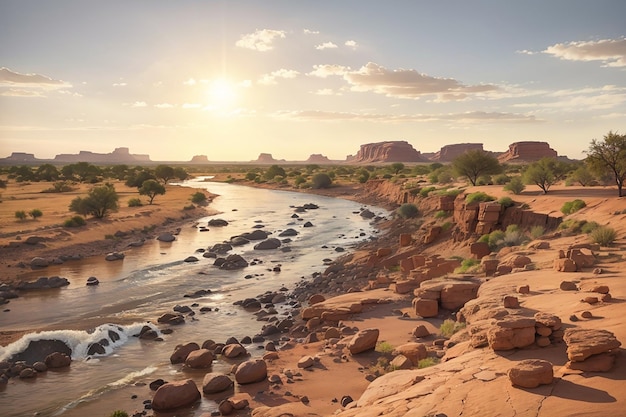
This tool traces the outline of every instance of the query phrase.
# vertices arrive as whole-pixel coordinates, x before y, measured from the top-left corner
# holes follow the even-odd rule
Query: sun
[[[217,108],[227,108],[233,105],[236,101],[237,97],[236,86],[229,80],[225,78],[218,78],[211,82],[208,89],[208,97],[210,105]]]

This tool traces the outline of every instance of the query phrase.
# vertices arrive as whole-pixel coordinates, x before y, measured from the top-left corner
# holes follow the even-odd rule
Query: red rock
[[[562,281],[559,288],[564,291],[574,291],[578,290],[577,284],[571,281]]]
[[[360,163],[385,162],[426,162],[427,160],[423,158],[420,152],[414,149],[412,145],[405,141],[386,141],[361,145],[360,149],[355,156],[348,156],[347,162]]]
[[[509,150],[506,152],[498,156],[498,159],[501,163],[513,160],[518,161],[534,161],[545,157],[554,158],[558,155],[556,151],[551,148],[547,142],[531,141],[526,141],[522,142],[516,142],[509,145]]]
[[[158,411],[163,410],[168,410],[191,405],[200,399],[201,395],[195,383],[192,379],[185,380],[167,383],[158,388],[153,398],[152,403],[153,409]]]
[[[203,377],[202,391],[206,394],[211,394],[220,392],[224,391],[229,388],[233,385],[233,381],[227,376],[219,373],[208,373]]]
[[[379,335],[379,330],[371,328],[367,329],[361,330],[355,334],[347,346],[351,354],[353,355],[370,350],[374,349],[376,345]]]
[[[238,365],[235,372],[235,380],[240,384],[246,384],[258,382],[264,380],[267,376],[267,365],[265,361],[261,359],[254,359],[252,360],[246,361]]]
[[[592,251],[584,248],[578,249],[571,249],[567,251],[567,257],[575,262],[579,270],[583,268],[590,267],[594,265],[595,261],[595,257]]]
[[[174,353],[170,357],[170,362],[173,364],[184,363],[186,359],[190,352],[200,349],[200,346],[194,342],[190,342],[185,344],[176,346]]]
[[[583,283],[580,287],[580,291],[592,292],[596,293],[605,294],[609,293],[609,287],[606,285],[602,285],[595,283]]]
[[[401,354],[393,358],[393,359],[390,364],[393,370],[394,369],[411,369],[413,365],[410,359],[405,356]]]
[[[504,307],[507,308],[511,308],[516,309],[514,308],[519,308],[519,302],[517,297],[511,296],[505,296],[503,300]]]
[[[567,345],[567,352],[569,360],[573,362],[581,362],[585,360],[590,356],[611,351],[618,348],[621,344],[612,332],[605,330],[601,330],[574,328],[569,328],[565,330],[563,339]]]
[[[446,162],[451,162],[459,156],[471,150],[478,150],[483,151],[483,143],[461,143],[459,144],[454,144],[446,145],[440,148],[440,150],[431,157],[429,159],[433,161]]]
[[[408,233],[404,233],[399,235],[399,246],[402,247],[406,247],[411,245],[412,243],[412,235]]]
[[[437,300],[421,298],[414,298],[412,302],[413,307],[416,314],[417,315],[424,318],[432,317],[436,317],[438,314],[438,302]]]
[[[69,366],[71,363],[71,357],[66,354],[59,352],[53,352],[46,357],[44,361],[46,366],[49,368],[60,368]]]
[[[206,368],[211,366],[214,358],[213,354],[210,350],[206,349],[198,349],[190,352],[185,361],[185,366],[196,369]]]
[[[529,285],[522,285],[517,288],[517,292],[520,294],[529,294],[530,292],[530,290]]]
[[[575,262],[568,258],[559,258],[554,260],[554,269],[560,272],[575,272],[577,271],[577,267]]]
[[[579,370],[587,372],[607,372],[611,370],[615,364],[616,358],[615,354],[611,353],[603,353],[599,354],[593,355],[582,362],[575,362],[571,361],[566,364],[567,368],[575,370]]]
[[[473,255],[474,259],[481,259],[485,256],[489,255],[491,252],[488,243],[484,242],[475,242],[470,245],[470,253]]]
[[[412,333],[414,337],[419,338],[426,337],[430,335],[430,333],[427,328],[423,325],[418,325],[413,329]]]
[[[317,304],[321,302],[325,301],[325,297],[323,295],[319,294],[313,294],[308,300],[308,304],[311,305]]]
[[[413,366],[417,366],[419,361],[420,360],[425,359],[428,355],[427,349],[425,344],[421,343],[411,342],[399,346],[394,349],[394,354],[402,355],[408,358],[411,362]]]
[[[512,368],[508,372],[509,379],[513,385],[525,388],[534,388],[546,384],[551,384],[554,376],[552,364],[548,361],[536,359],[528,359],[519,362]]]
[[[599,302],[599,301],[598,297],[595,297],[589,296],[582,299],[581,302],[584,302],[590,304],[595,304]]]

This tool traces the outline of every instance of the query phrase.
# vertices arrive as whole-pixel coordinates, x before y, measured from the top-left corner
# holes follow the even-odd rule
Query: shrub
[[[423,197],[427,197],[429,193],[437,189],[433,186],[430,187],[428,187],[422,188],[419,192],[420,196]]]
[[[190,204],[190,205],[183,206],[183,210],[187,211],[188,210],[194,210],[196,208],[194,204]]]
[[[58,181],[53,184],[53,187],[49,188],[43,190],[42,193],[60,193],[73,191],[75,188],[71,186],[70,182],[64,181]]]
[[[86,222],[84,218],[80,216],[73,216],[72,218],[65,220],[64,224],[64,227],[78,227],[85,226]]]
[[[385,341],[383,341],[378,343],[375,350],[383,354],[389,354],[389,355],[393,352],[394,348],[391,344]]]
[[[449,216],[450,214],[449,212],[442,210],[440,210],[435,213],[435,218],[438,219],[445,218]]]
[[[506,191],[512,192],[513,194],[518,195],[525,189],[525,186],[520,176],[518,176],[511,178],[511,179],[508,184],[507,184],[502,188]]]
[[[493,177],[493,180],[494,184],[500,185],[504,185],[508,183],[510,181],[510,177],[505,174],[500,174]]]
[[[332,179],[327,174],[323,173],[318,173],[313,176],[311,180],[313,190],[314,189],[323,189],[328,188],[330,187],[332,183]]]
[[[529,234],[533,239],[537,239],[542,236],[545,232],[545,230],[543,226],[538,225],[531,227]]]
[[[466,200],[465,199],[466,204],[470,204],[480,202],[484,202],[493,201],[496,199],[495,198],[483,192],[477,192],[467,195]]]
[[[397,213],[403,218],[407,219],[408,218],[413,218],[418,216],[419,212],[419,211],[416,205],[409,203],[404,203],[406,204],[402,204],[397,210]]]
[[[469,270],[475,266],[480,264],[480,260],[474,259],[469,258],[467,259],[463,259],[461,263],[461,266],[454,271],[457,273],[465,273]]]
[[[462,322],[458,322],[450,319],[446,319],[440,326],[439,330],[443,337],[449,337],[466,327],[466,324]]]
[[[19,220],[21,221],[25,219],[27,215],[25,211],[24,210],[20,210],[15,212],[15,217]]]
[[[202,192],[199,191],[191,195],[191,202],[195,204],[204,204],[207,200],[207,199],[206,195]]]
[[[120,410],[116,410],[108,417],[129,417],[128,413],[126,411]]]
[[[36,219],[42,216],[43,214],[41,210],[37,209],[34,209],[30,211],[29,214],[33,219]]]
[[[418,368],[421,369],[433,366],[439,363],[439,359],[432,357],[427,357],[427,358],[419,360],[418,363]]]
[[[572,201],[564,203],[562,207],[561,206],[561,211],[564,215],[568,215],[573,213],[585,207],[586,203],[582,200],[578,199]]]
[[[600,226],[597,222],[593,221],[589,222],[587,222],[581,226],[580,231],[586,234],[590,234],[592,232],[597,228]]]
[[[257,179],[257,174],[254,172],[249,172],[245,175],[245,179],[249,181],[255,181],[253,180]]]
[[[142,206],[142,203],[140,199],[138,198],[132,198],[128,200],[128,207],[138,207]]]
[[[453,223],[448,221],[446,222],[444,222],[441,226],[443,231],[445,232],[449,230],[452,227]]]
[[[515,203],[514,202],[510,197],[503,197],[498,200],[498,202],[505,208],[506,208],[514,206]]]
[[[601,245],[602,246],[610,246],[614,241],[617,237],[617,233],[614,229],[607,226],[598,227],[590,233],[590,237],[593,242]]]

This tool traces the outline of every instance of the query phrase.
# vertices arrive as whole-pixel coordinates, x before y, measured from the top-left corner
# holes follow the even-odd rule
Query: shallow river
[[[357,214],[363,206],[351,201],[307,194],[253,188],[205,181],[199,177],[183,185],[206,189],[219,196],[210,205],[221,214],[201,219],[199,225],[206,225],[210,217],[229,221],[228,226],[202,231],[190,224],[182,229],[175,242],[148,241],[143,247],[128,250],[123,261],[106,262],[101,258],[70,262],[45,269],[45,275],[66,277],[71,285],[59,290],[25,293],[6,306],[11,311],[0,313],[0,329],[15,330],[48,326],[58,329],[76,329],[76,322],[96,320],[112,324],[100,326],[91,333],[71,330],[61,330],[28,335],[7,347],[0,347],[0,361],[24,349],[31,340],[54,339],[65,341],[73,350],[71,367],[62,371],[49,371],[32,380],[11,379],[6,387],[0,390],[0,416],[108,416],[113,410],[123,409],[129,412],[143,409],[143,400],[153,397],[146,384],[158,378],[171,381],[193,377],[200,389],[205,371],[189,371],[168,362],[176,344],[191,341],[201,343],[208,338],[223,343],[230,335],[239,339],[257,334],[262,324],[253,315],[236,306],[232,302],[284,286],[291,290],[301,281],[311,279],[312,273],[324,271],[324,260],[334,259],[342,254],[334,249],[339,247],[349,250],[357,244],[376,235],[375,226]],[[197,251],[261,227],[275,237],[283,230],[293,228],[299,233],[284,245],[289,251],[277,250],[261,251],[252,249],[255,242],[233,249],[230,253],[241,254],[248,262],[257,259],[257,264],[238,271],[223,271],[214,266],[212,259],[203,258]],[[172,335],[163,335],[164,342],[142,341],[132,336],[148,321],[155,322],[162,313],[171,312],[174,306],[198,303],[195,317],[176,327]],[[204,397],[194,408],[157,414],[163,416],[197,416],[217,409],[216,397]],[[86,356],[88,345],[107,336],[110,329],[120,333],[123,338],[107,347],[105,355]],[[299,218],[292,218],[296,208],[309,202],[320,208],[298,213]],[[211,370],[228,372],[232,364],[217,360]],[[183,296],[204,289],[212,292],[204,297],[191,299]],[[86,278],[96,276],[101,283],[97,286],[85,286]],[[262,355],[256,344],[246,347],[252,355]],[[44,274],[40,271],[25,275],[24,279],[33,280]],[[182,261],[192,254],[200,260],[192,263]],[[378,215],[387,215],[383,209],[368,207]],[[211,312],[199,313],[199,307],[212,307]],[[277,306],[280,313],[287,314],[287,306]],[[309,220],[313,227],[302,227]]]

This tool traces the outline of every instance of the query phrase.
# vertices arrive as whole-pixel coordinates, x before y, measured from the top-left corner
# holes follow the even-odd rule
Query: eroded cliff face
[[[354,157],[348,157],[347,161],[351,163],[380,163],[403,162],[428,162],[422,156],[420,152],[414,149],[412,145],[405,141],[386,141],[361,145],[360,149]]]
[[[459,156],[466,152],[473,150],[478,150],[483,151],[483,143],[463,143],[461,144],[456,144],[446,145],[441,148],[434,156],[429,159],[440,162],[450,162]]]
[[[509,150],[497,157],[500,162],[533,161],[546,157],[555,158],[557,157],[557,153],[554,149],[550,148],[550,145],[546,142],[532,141],[526,141],[522,142],[516,142],[509,145]]]

